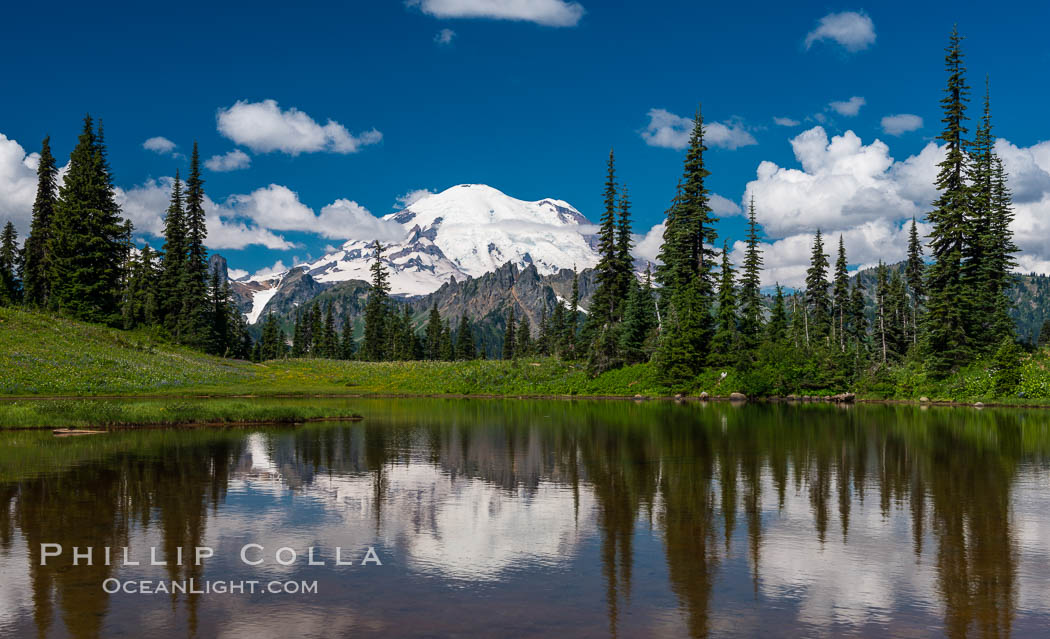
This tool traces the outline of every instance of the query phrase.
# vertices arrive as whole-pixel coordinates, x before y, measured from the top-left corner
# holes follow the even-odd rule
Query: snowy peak
[[[550,198],[533,201],[518,200],[488,185],[462,184],[422,198],[403,209],[382,218],[387,238],[402,237],[394,241],[383,240],[385,261],[390,273],[391,292],[398,295],[415,296],[431,293],[453,278],[458,281],[479,277],[509,263],[521,269],[533,266],[540,275],[552,275],[566,268],[586,269],[597,264],[594,228],[585,216],[566,201]],[[370,280],[369,267],[374,258],[376,237],[366,236],[359,229],[347,229],[348,239],[340,249],[308,264],[296,265],[322,286],[349,280]],[[256,320],[263,316],[266,304],[274,294],[269,287],[279,287],[282,274],[274,274],[257,283],[258,299],[254,299],[250,316]]]

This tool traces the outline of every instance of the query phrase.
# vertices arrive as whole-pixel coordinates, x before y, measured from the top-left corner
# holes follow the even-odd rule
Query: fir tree
[[[718,365],[734,365],[738,360],[738,343],[737,310],[735,284],[735,275],[729,258],[728,241],[723,242],[721,269],[718,292],[718,306],[717,315],[718,327],[711,341],[711,363]]]
[[[527,317],[523,316],[518,324],[516,340],[514,348],[514,353],[516,357],[526,357],[531,354],[532,348],[531,328],[530,323]]]
[[[617,260],[619,279],[617,290],[618,300],[626,300],[631,289],[632,282],[637,283],[634,273],[634,262],[631,252],[633,244],[629,193],[625,184],[621,191],[619,206],[619,215],[617,223]]]
[[[880,360],[884,366],[890,358],[892,341],[889,335],[889,327],[890,321],[888,307],[889,284],[887,276],[887,268],[880,259],[877,269],[875,341],[880,354]]]
[[[450,324],[447,319],[442,324],[440,358],[443,361],[453,361],[455,358],[455,349],[452,337],[452,332]]]
[[[749,203],[746,245],[741,279],[740,298],[741,317],[740,326],[740,334],[744,352],[750,354],[754,351],[761,339],[763,315],[761,288],[761,272],[763,260],[759,244],[754,198]]]
[[[186,233],[182,189],[179,173],[176,170],[169,206],[166,213],[164,233],[165,239],[158,283],[159,308],[160,318],[164,325],[178,338],[179,319],[182,309],[182,285],[186,268]]]
[[[383,248],[378,240],[375,242],[374,259],[371,269],[372,284],[369,296],[365,306],[364,329],[364,338],[361,350],[361,357],[368,361],[381,361],[386,358],[387,330],[387,302],[389,289],[387,272],[382,260],[382,254]]]
[[[349,316],[344,316],[341,330],[340,359],[347,360],[353,359],[356,349],[356,344],[354,340],[354,327],[350,320]]]
[[[228,284],[221,281],[219,269],[215,268],[211,272],[211,279],[209,288],[211,305],[210,338],[209,351],[214,355],[227,356],[230,350],[233,339],[232,327],[230,323],[229,308],[230,301]]]
[[[767,333],[771,342],[775,344],[779,344],[786,339],[788,330],[788,321],[782,287],[777,283],[775,287],[775,292],[773,304],[770,315],[770,319],[767,329]]]
[[[457,329],[456,350],[456,359],[461,360],[472,360],[476,358],[476,350],[473,332],[471,325],[466,315],[462,315]]]
[[[652,351],[651,344],[653,335],[657,327],[655,300],[653,299],[651,273],[647,266],[644,282],[640,284],[633,278],[620,337],[620,349],[625,363],[632,364],[648,361]]]
[[[57,182],[58,170],[50,148],[49,137],[43,139],[37,171],[38,179],[36,197],[33,205],[31,228],[24,247],[25,259],[23,282],[25,301],[32,306],[47,307],[50,290],[50,251],[54,213],[57,202],[58,192]]]
[[[1008,293],[1011,286],[1011,273],[1017,263],[1013,255],[1018,249],[1013,240],[1013,233],[1010,226],[1014,218],[1012,210],[1012,197],[1007,182],[1007,177],[1001,159],[993,156],[992,196],[989,229],[987,283],[992,301],[990,309],[993,315],[991,330],[993,339],[1000,341],[1007,338],[1013,339],[1015,326],[1009,315],[1010,304]]]
[[[429,360],[436,360],[440,359],[440,345],[442,321],[435,302],[431,309],[425,331],[425,357]]]
[[[261,339],[260,356],[261,360],[271,360],[280,359],[284,357],[286,353],[284,333],[280,328],[276,317],[270,312],[264,321],[261,333]]]
[[[198,148],[195,141],[191,157],[190,173],[186,182],[185,221],[186,263],[181,286],[181,296],[182,304],[178,333],[183,342],[192,345],[201,345],[207,332],[206,306],[207,288],[207,251],[204,243],[207,233],[204,208],[203,180],[200,174],[200,169]]]
[[[859,277],[857,277],[851,291],[849,310],[849,322],[850,334],[854,341],[858,349],[862,348],[868,332],[867,315],[866,317],[865,306],[864,287]]]
[[[662,264],[657,271],[657,276],[668,296],[668,306],[678,306],[667,311],[669,318],[662,337],[658,360],[662,375],[668,383],[679,384],[696,373],[703,364],[708,352],[711,336],[711,312],[714,284],[713,265],[716,251],[708,247],[718,239],[714,224],[718,221],[711,210],[705,180],[710,175],[704,165],[704,130],[701,112],[698,108],[686,155],[684,170],[679,192],[667,216],[660,256]]]
[[[51,288],[49,302],[51,306],[80,320],[110,323],[117,322],[122,291],[120,285],[123,229],[107,160],[101,127],[98,134],[94,132],[92,119],[86,115],[78,143],[71,154],[68,169],[56,203],[48,252]]]
[[[833,306],[833,332],[837,338],[840,350],[845,351],[845,344],[847,317],[849,309],[849,284],[848,265],[843,237],[840,233],[837,259],[834,272],[832,300]]]
[[[913,216],[909,231],[909,235],[905,273],[905,279],[910,294],[911,334],[913,345],[917,344],[919,331],[921,310],[925,293],[924,279],[925,265],[923,259],[923,250],[918,234],[916,221]]]
[[[928,297],[924,319],[925,350],[928,364],[935,374],[944,374],[968,361],[970,354],[970,342],[966,331],[965,318],[960,302],[966,292],[962,285],[962,262],[967,233],[968,210],[970,193],[966,178],[966,107],[969,91],[965,78],[961,40],[957,30],[953,28],[945,58],[948,82],[941,102],[945,127],[939,138],[947,148],[935,184],[940,194],[928,216],[933,228],[930,235],[931,265],[927,270],[926,288]]]
[[[133,260],[132,272],[125,289],[122,312],[124,329],[128,329],[140,326],[148,326],[156,323],[158,314],[158,301],[156,296],[158,273],[155,263],[156,255],[147,242],[142,249],[137,259]]]
[[[816,340],[822,342],[828,336],[830,325],[830,303],[828,291],[829,287],[827,276],[829,265],[828,257],[824,252],[824,248],[821,231],[818,229],[816,233],[811,256],[810,266],[807,271],[806,282],[806,295],[808,308],[807,345]]]
[[[330,359],[337,359],[339,352],[339,338],[336,329],[332,303],[328,303],[324,318],[321,356]]]
[[[503,339],[502,354],[502,359],[507,360],[511,360],[515,358],[516,336],[517,338],[514,307],[511,307]]]
[[[1038,348],[1043,348],[1050,344],[1050,318],[1047,318],[1043,323],[1040,329],[1037,342]]]
[[[19,264],[19,250],[17,244],[17,234],[12,223],[8,221],[0,234],[0,306],[16,304],[21,301],[22,293],[21,283],[18,278]]]
[[[620,281],[620,268],[616,233],[617,213],[617,187],[613,152],[610,151],[607,168],[607,175],[604,193],[604,210],[600,219],[598,233],[598,249],[599,259],[595,269],[596,288],[591,302],[586,334],[591,334],[605,323],[614,320],[616,315],[617,293]]]

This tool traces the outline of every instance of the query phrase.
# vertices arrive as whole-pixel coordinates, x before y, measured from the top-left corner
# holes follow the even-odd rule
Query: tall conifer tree
[[[961,301],[965,292],[962,283],[962,259],[966,241],[970,190],[966,180],[967,144],[965,138],[967,130],[965,125],[969,88],[966,83],[961,46],[962,38],[953,27],[945,60],[948,79],[942,104],[944,129],[939,137],[946,149],[935,184],[940,193],[928,218],[933,226],[930,236],[930,248],[933,261],[927,271],[927,306],[924,318],[925,351],[928,362],[935,374],[944,374],[968,361],[971,352]]]
[[[387,358],[387,344],[388,298],[389,288],[386,268],[382,261],[383,248],[377,239],[373,257],[373,263],[370,268],[372,277],[371,288],[365,308],[364,329],[364,337],[360,356],[367,361],[381,361]]]
[[[827,278],[829,264],[828,257],[824,252],[824,246],[821,231],[817,229],[812,250],[810,266],[807,271],[806,282],[806,296],[808,308],[808,321],[806,329],[808,343],[819,342],[823,343],[829,333],[830,323],[830,301],[828,292],[829,286]]]
[[[741,279],[740,298],[741,315],[740,330],[744,351],[752,356],[761,339],[763,315],[761,287],[761,272],[763,260],[759,244],[754,198],[752,196],[748,211],[748,225],[745,252]]]
[[[25,301],[32,306],[47,306],[50,290],[49,270],[50,266],[49,253],[51,242],[53,218],[58,196],[58,188],[57,184],[58,170],[50,148],[50,137],[45,137],[42,144],[37,171],[38,180],[36,197],[33,205],[30,232],[24,245],[25,259],[23,282]]]

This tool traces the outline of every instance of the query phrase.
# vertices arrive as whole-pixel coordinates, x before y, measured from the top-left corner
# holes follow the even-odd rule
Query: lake
[[[1008,636],[1050,636],[1050,411],[929,407],[585,401],[352,399],[365,420],[267,427],[136,430],[60,439],[39,431],[0,432],[0,637],[499,637]]]

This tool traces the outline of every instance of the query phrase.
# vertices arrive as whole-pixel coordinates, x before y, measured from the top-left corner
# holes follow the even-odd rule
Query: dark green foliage
[[[622,309],[623,300],[627,299],[631,283],[635,280],[634,273],[634,262],[631,251],[633,245],[632,236],[632,226],[630,210],[630,201],[627,186],[623,185],[621,192],[619,204],[619,215],[617,223],[617,267],[618,277],[617,292],[619,303]]]
[[[844,352],[846,345],[846,329],[850,298],[848,268],[848,264],[842,235],[840,233],[838,251],[833,280],[832,307],[832,327],[839,349]]]
[[[47,307],[50,291],[50,256],[53,219],[58,195],[57,179],[58,173],[55,160],[50,149],[50,137],[45,137],[43,141],[37,171],[38,181],[36,197],[34,202],[30,232],[26,240],[24,249],[25,255],[23,282],[25,301],[32,306]]]
[[[650,270],[647,268],[644,281],[640,284],[633,277],[631,285],[619,342],[620,352],[626,365],[647,362],[654,351],[657,324],[656,304],[653,296]]]
[[[440,359],[440,346],[442,326],[442,320],[435,304],[431,309],[425,331],[425,358],[429,360],[436,360]]]
[[[184,216],[186,261],[180,284],[181,305],[176,332],[181,342],[198,348],[207,343],[210,331],[208,314],[207,265],[207,251],[204,243],[207,233],[205,218],[203,182],[200,173],[198,147],[195,141],[191,157],[190,173],[186,183],[185,209]]]
[[[527,357],[531,355],[533,350],[533,345],[531,335],[531,327],[528,318],[523,316],[518,324],[514,350],[515,357]]]
[[[711,341],[710,364],[718,366],[728,366],[735,365],[739,358],[739,342],[737,309],[734,271],[729,259],[728,242],[724,242],[718,292],[717,329]]]
[[[12,223],[8,221],[0,234],[0,305],[14,305],[21,301],[22,295],[22,289],[18,274],[20,270],[20,254],[17,244],[17,235]]]
[[[182,187],[178,171],[176,171],[169,205],[165,217],[163,256],[161,262],[158,285],[158,296],[159,320],[178,338],[179,317],[182,309],[182,285],[187,266],[185,216],[183,202]]]
[[[756,219],[754,197],[749,203],[746,245],[740,288],[740,333],[742,352],[750,358],[761,341],[763,316],[763,310],[761,288],[761,272],[763,261],[759,243],[759,233]]]
[[[617,293],[620,283],[620,266],[618,258],[617,231],[617,185],[615,177],[615,164],[613,152],[610,150],[603,201],[604,206],[598,229],[598,245],[599,261],[595,268],[597,285],[589,310],[586,335],[590,335],[604,324],[616,320]]]
[[[782,287],[777,283],[775,287],[775,293],[774,300],[767,329],[767,334],[770,342],[779,344],[785,341],[787,337],[788,327],[788,320],[784,300]]]
[[[925,351],[926,358],[935,374],[943,375],[967,362],[971,355],[971,345],[965,326],[966,317],[962,309],[967,292],[962,285],[962,263],[967,234],[970,189],[966,181],[966,167],[965,112],[969,93],[962,61],[961,40],[957,30],[953,28],[945,61],[948,74],[948,83],[941,103],[944,116],[942,120],[945,126],[939,138],[946,146],[945,158],[939,165],[940,169],[935,184],[940,193],[928,218],[933,227],[930,236],[930,246],[933,262],[927,270],[925,286],[928,298],[924,321]]]
[[[271,360],[284,358],[287,353],[284,335],[280,328],[276,317],[272,314],[268,314],[263,324],[260,345],[260,360]]]
[[[368,361],[382,361],[387,358],[387,336],[388,296],[389,288],[386,268],[382,262],[382,254],[383,248],[380,243],[375,241],[374,261],[371,267],[372,284],[365,310],[364,327],[364,336],[361,352],[361,358]]]
[[[123,323],[124,328],[128,329],[140,326],[150,326],[157,323],[159,308],[156,294],[159,274],[156,264],[156,254],[147,243],[141,251],[137,259],[133,259],[131,273],[127,283],[122,307]]]
[[[466,315],[462,315],[456,333],[455,351],[457,360],[471,360],[477,357],[474,334],[470,323]]]
[[[812,345],[817,342],[824,343],[829,335],[830,325],[830,300],[828,291],[829,285],[827,278],[829,264],[828,257],[825,253],[821,231],[818,229],[815,236],[811,257],[810,266],[807,271],[806,282],[806,295],[808,314],[807,344]]]
[[[516,347],[516,336],[517,338],[514,308],[511,308],[507,322],[503,340],[502,352],[501,357],[505,360],[515,359],[516,355],[515,349]]]
[[[995,354],[993,363],[994,371],[994,390],[997,397],[1007,397],[1013,395],[1021,381],[1023,351],[1011,337],[1004,337]]]
[[[705,364],[706,348],[711,338],[711,316],[710,309],[700,291],[701,285],[696,280],[673,294],[667,309],[656,359],[661,378],[668,387],[680,388],[696,375]]]
[[[55,208],[49,247],[50,306],[77,319],[105,323],[116,323],[119,318],[119,303],[121,295],[122,238],[124,230],[110,174],[100,127],[99,134],[95,133],[92,119],[87,116],[76,146],[71,154],[69,166]]]

